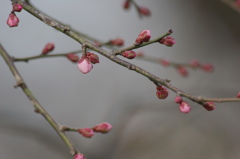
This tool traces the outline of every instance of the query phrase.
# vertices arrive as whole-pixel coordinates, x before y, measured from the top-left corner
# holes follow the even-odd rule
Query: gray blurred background
[[[138,74],[120,66],[100,55],[100,61],[89,74],[83,75],[77,69],[76,65],[61,57],[48,59],[34,60],[28,63],[20,62],[16,64],[25,81],[37,99],[56,120],[62,124],[74,127],[86,127],[93,126],[103,121],[107,121],[115,127],[108,135],[98,134],[91,139],[86,139],[75,133],[68,133],[81,152],[89,159],[146,159],[150,158],[179,159],[240,159],[240,103],[229,103],[217,104],[217,109],[212,112],[208,112],[196,104],[189,101],[192,107],[192,111],[186,115],[179,112],[178,105],[173,102],[175,94],[171,92],[167,100],[158,100],[155,94],[155,87],[149,80]],[[201,95],[209,97],[234,97],[240,89],[240,77],[239,73],[240,63],[240,35],[240,15],[219,0],[135,0],[138,4],[150,8],[152,13],[150,18],[139,19],[134,7],[127,11],[122,10],[123,0],[93,0],[85,1],[81,0],[63,1],[56,0],[46,1],[38,1],[32,0],[33,4],[46,13],[78,30],[103,41],[119,37],[125,39],[125,46],[131,45],[141,30],[150,29],[154,38],[161,35],[171,28],[175,31],[173,35],[177,42],[172,48],[156,44],[141,48],[146,54],[159,58],[164,58],[183,63],[195,59],[199,59],[199,61],[212,63],[216,68],[215,72],[211,74],[200,71],[190,71],[190,76],[186,78],[181,77],[174,69],[143,61],[133,60],[131,61],[162,78],[171,79],[172,84],[195,95]],[[66,147],[48,123],[39,115],[35,113],[31,104],[20,89],[14,89],[15,81],[4,61],[0,57],[0,159],[40,159],[45,158],[72,159]],[[13,57],[25,57],[39,54],[46,43],[51,42],[55,43],[53,54],[80,50],[80,45],[70,38],[39,21],[24,11],[16,14],[20,20],[19,26],[15,28],[9,28],[6,24],[7,17],[11,10],[11,2],[7,0],[0,0],[0,42]]]

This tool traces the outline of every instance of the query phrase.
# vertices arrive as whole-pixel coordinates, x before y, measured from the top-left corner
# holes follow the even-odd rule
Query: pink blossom
[[[10,27],[14,27],[18,26],[19,20],[15,13],[13,12],[12,11],[9,15],[8,19],[7,20],[7,25]]]
[[[201,66],[202,70],[204,70],[206,72],[213,72],[214,70],[214,68],[212,64],[204,64],[203,66],[202,64],[202,68]]]
[[[186,102],[184,101],[182,101],[179,106],[180,111],[183,113],[189,113],[191,109],[190,105]]]
[[[81,57],[79,61],[78,62],[78,69],[84,74],[86,74],[90,72],[93,67],[91,62],[90,62],[88,58],[84,57]]]
[[[178,66],[180,67],[177,67],[177,71],[178,71],[180,75],[185,76],[185,77],[188,76],[188,72],[186,68],[182,66]]]
[[[130,1],[129,0],[125,0],[123,4],[123,8],[126,10],[130,8]]]

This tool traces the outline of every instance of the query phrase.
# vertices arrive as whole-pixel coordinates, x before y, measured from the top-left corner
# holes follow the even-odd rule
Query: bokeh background
[[[173,102],[175,94],[171,93],[167,100],[158,100],[155,94],[155,86],[146,78],[134,72],[120,66],[100,55],[100,61],[89,74],[83,75],[77,70],[77,66],[63,57],[35,60],[26,63],[18,62],[16,66],[34,95],[45,108],[59,123],[73,127],[91,127],[103,121],[107,121],[115,127],[108,135],[98,134],[91,139],[86,139],[75,133],[67,133],[81,152],[89,159],[118,159],[122,158],[131,159],[161,158],[168,159],[238,159],[240,155],[240,103],[227,103],[217,104],[217,109],[212,112],[208,112],[198,105],[189,101],[193,110],[187,115],[179,112],[178,105]],[[141,30],[148,29],[152,31],[152,37],[160,36],[171,28],[175,31],[172,36],[178,41],[174,47],[169,48],[162,45],[154,44],[141,49],[144,53],[157,58],[165,58],[175,62],[183,63],[196,59],[204,63],[212,63],[215,67],[215,72],[210,74],[202,71],[191,71],[188,78],[181,77],[173,68],[165,68],[157,64],[136,60],[131,61],[162,78],[171,79],[172,84],[192,94],[210,97],[234,97],[240,89],[240,76],[239,72],[240,64],[240,38],[239,34],[240,22],[240,15],[219,0],[135,0],[139,5],[147,7],[152,11],[152,17],[140,19],[133,7],[128,12],[122,9],[123,0],[93,0],[85,1],[81,0],[61,1],[57,0],[45,1],[32,0],[33,4],[49,15],[82,32],[102,41],[106,41],[119,37],[125,39],[125,46],[131,45]],[[31,104],[19,88],[14,90],[15,81],[4,61],[0,57],[0,159],[29,159],[56,158],[61,159],[72,158],[66,147],[48,123],[39,115],[35,113]],[[51,42],[55,43],[55,49],[51,54],[68,52],[79,50],[81,46],[75,41],[41,22],[25,11],[16,14],[20,20],[19,26],[15,28],[9,28],[6,24],[7,17],[11,10],[11,2],[7,0],[0,0],[0,42],[13,57],[25,57],[39,54],[46,43]]]

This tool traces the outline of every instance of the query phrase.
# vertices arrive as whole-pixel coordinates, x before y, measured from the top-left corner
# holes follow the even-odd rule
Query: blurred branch
[[[41,114],[55,130],[67,146],[69,149],[72,156],[73,154],[73,156],[78,153],[77,149],[76,149],[71,141],[61,129],[61,125],[56,122],[41,105],[34,96],[27,86],[17,69],[14,64],[12,59],[9,55],[5,50],[1,44],[0,45],[0,53],[11,71],[17,83],[15,87],[20,87],[31,102],[34,108],[35,108],[35,112]]]

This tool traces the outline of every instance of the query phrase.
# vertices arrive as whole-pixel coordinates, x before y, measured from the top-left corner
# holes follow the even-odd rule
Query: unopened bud
[[[7,20],[7,25],[10,27],[14,27],[18,26],[19,20],[15,13],[13,12],[12,11],[9,15],[8,19]]]
[[[180,111],[183,113],[189,113],[191,109],[190,105],[186,102],[184,101],[182,101],[179,106]]]
[[[159,43],[163,44],[169,47],[173,46],[176,42],[175,39],[170,36],[160,39]]]
[[[92,128],[82,128],[77,131],[83,136],[87,138],[92,138],[90,137],[94,136],[94,132]]]
[[[84,74],[89,73],[93,67],[91,62],[90,62],[88,58],[84,57],[81,57],[79,61],[78,62],[78,69]]]
[[[122,56],[128,58],[128,59],[132,59],[136,57],[136,53],[134,51],[130,50],[128,51],[126,51],[121,54]]]
[[[166,67],[170,65],[170,62],[168,60],[164,59],[160,59],[160,63],[164,66]]]
[[[129,0],[125,0],[123,4],[123,8],[126,10],[130,8],[130,1]]]
[[[55,47],[53,43],[48,43],[48,45],[47,43],[42,51],[42,54],[46,54],[45,55],[52,51],[53,51],[54,47]]]
[[[75,159],[85,159],[84,155],[79,153],[75,155],[74,158]]]
[[[139,7],[139,13],[145,16],[150,16],[151,14],[150,10],[148,8],[144,7]]]
[[[164,99],[168,97],[168,91],[166,87],[159,86],[155,89],[157,89],[156,94],[159,99]]]
[[[112,45],[119,46],[123,46],[124,44],[124,40],[120,38],[116,38],[116,39],[111,40],[108,42]]]
[[[201,66],[202,70],[204,70],[206,72],[213,72],[214,70],[214,68],[212,64],[204,64],[203,66],[202,64],[202,68]]]
[[[148,42],[149,41],[151,37],[151,33],[150,30],[143,30],[138,36],[136,40],[135,41],[136,44],[139,45],[143,43],[144,42]]]
[[[203,106],[206,110],[211,111],[215,109],[215,103],[211,102],[206,102]]]
[[[191,67],[196,68],[200,66],[200,65],[199,61],[195,59],[194,61],[193,59],[190,63]]]
[[[21,4],[17,3],[16,3],[14,4],[13,5],[13,11],[20,12],[21,12],[22,8],[23,8]]]
[[[185,77],[188,76],[188,72],[186,68],[182,66],[178,66],[180,67],[177,67],[177,71],[178,71],[180,75],[185,76]]]
[[[88,58],[90,62],[94,64],[99,63],[99,58],[96,54],[89,52],[87,52],[86,55],[87,59]]]
[[[176,96],[175,99],[175,103],[179,103],[179,104],[183,101],[181,96]]]
[[[105,133],[109,132],[112,128],[112,125],[106,122],[102,122],[104,123],[101,123],[95,126],[93,129],[95,132]]]
[[[73,62],[78,62],[79,61],[79,57],[76,55],[72,53],[66,55],[69,60]]]

